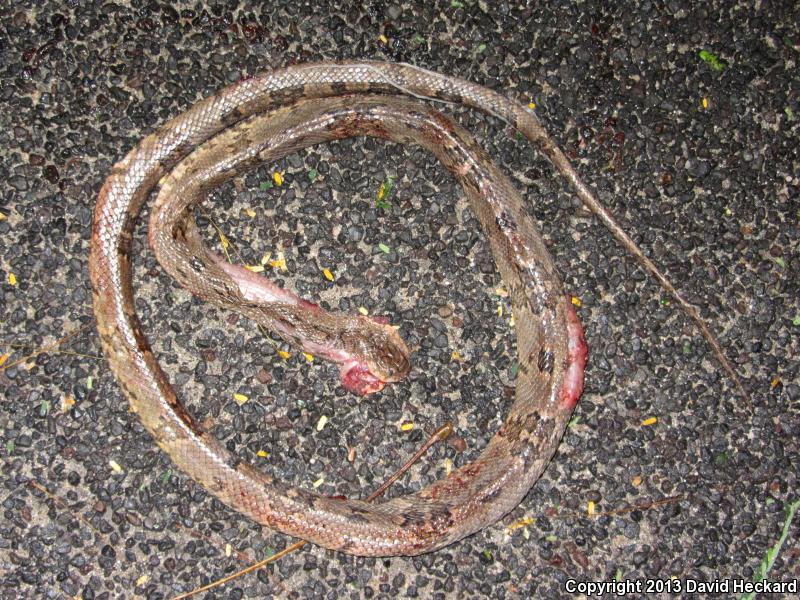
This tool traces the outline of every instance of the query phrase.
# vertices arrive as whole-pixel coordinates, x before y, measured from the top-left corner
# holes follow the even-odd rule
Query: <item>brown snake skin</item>
[[[134,412],[177,466],[227,505],[270,527],[332,549],[359,555],[413,555],[438,549],[491,524],[517,505],[540,475],[556,449],[582,387],[582,371],[586,356],[580,325],[564,297],[561,281],[520,196],[462,129],[425,106],[394,98],[334,99],[345,94],[403,94],[460,103],[498,116],[521,132],[548,157],[575,188],[579,196],[692,316],[726,369],[739,385],[721,350],[694,307],[686,303],[601,206],[527,108],[477,84],[402,64],[368,62],[299,65],[243,80],[202,101],[145,138],[112,169],[99,194],[95,214],[90,261],[95,316],[103,350]],[[297,311],[291,302],[258,302],[248,298],[244,282],[203,248],[189,217],[190,207],[224,179],[260,160],[272,160],[309,144],[358,134],[416,143],[431,149],[462,185],[482,225],[513,303],[520,369],[516,380],[516,398],[502,427],[476,460],[415,494],[376,504],[325,497],[287,485],[235,458],[183,409],[168,379],[156,361],[135,312],[129,254],[133,225],[149,193],[161,182],[162,188],[151,223],[150,239],[161,261],[194,292],[220,305],[236,304],[243,313],[269,324],[290,341],[326,349],[335,344],[368,363],[371,375],[382,381],[397,381],[408,369],[406,347],[389,326],[320,312]]]

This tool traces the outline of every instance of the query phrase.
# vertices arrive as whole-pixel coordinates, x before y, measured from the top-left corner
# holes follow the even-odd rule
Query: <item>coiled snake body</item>
[[[359,555],[411,555],[435,550],[464,537],[499,519],[520,502],[546,466],[557,446],[582,388],[586,349],[580,325],[564,295],[560,278],[517,192],[464,130],[423,104],[406,99],[415,96],[462,103],[500,117],[520,131],[549,157],[591,207],[594,198],[527,108],[479,85],[407,65],[369,62],[299,65],[243,80],[202,101],[143,140],[113,168],[101,190],[96,207],[90,261],[95,316],[103,350],[134,412],[177,466],[229,506],[270,527],[332,549]],[[376,504],[325,497],[287,485],[237,459],[185,411],[151,351],[134,309],[129,251],[133,224],[146,198],[160,181],[161,189],[151,221],[150,240],[161,262],[191,291],[222,306],[231,306],[271,327],[288,340],[340,363],[344,386],[364,394],[381,388],[384,382],[400,380],[409,368],[407,347],[389,324],[362,317],[336,316],[272,286],[262,278],[225,262],[202,246],[190,216],[191,207],[211,188],[244,168],[318,142],[359,134],[421,144],[431,150],[461,183],[486,234],[513,303],[519,360],[515,400],[503,425],[476,460],[417,493]],[[600,216],[618,237],[625,234],[605,215]],[[363,96],[401,93],[407,98]]]

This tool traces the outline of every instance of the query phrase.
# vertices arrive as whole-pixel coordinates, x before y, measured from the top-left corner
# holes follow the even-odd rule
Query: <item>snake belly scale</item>
[[[437,550],[494,522],[517,505],[540,476],[557,447],[581,390],[586,349],[580,325],[563,291],[559,277],[520,195],[463,129],[408,95],[457,102],[496,115],[515,127],[553,159],[554,146],[528,108],[473,83],[402,64],[366,62],[298,65],[240,81],[197,104],[147,137],[113,167],[100,192],[95,213],[90,262],[95,317],[103,351],[134,412],[175,464],[227,505],[262,524],[331,549],[366,556],[411,555]],[[131,276],[130,248],[133,225],[148,195],[161,183],[149,237],[161,261],[195,293],[222,306],[237,305],[237,310],[273,326],[286,339],[328,351],[331,359],[341,358],[344,379],[356,391],[369,392],[406,374],[407,348],[387,324],[367,320],[353,321],[275,294],[269,287],[223,262],[202,246],[190,218],[190,209],[210,188],[257,161],[273,159],[314,143],[356,135],[370,135],[419,144],[432,151],[460,182],[487,237],[513,305],[520,368],[516,383],[516,398],[501,428],[474,461],[414,494],[376,504],[326,497],[289,485],[236,459],[186,412],[152,352],[135,310]],[[364,96],[403,93],[406,98]],[[376,358],[386,344],[394,349]]]

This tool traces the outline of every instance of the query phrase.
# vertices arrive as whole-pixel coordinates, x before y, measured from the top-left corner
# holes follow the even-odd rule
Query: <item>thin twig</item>
[[[378,498],[414,464],[418,460],[427,452],[435,442],[445,440],[452,433],[453,427],[451,423],[447,422],[436,431],[435,431],[413,456],[369,496],[365,501],[370,502]]]
[[[229,237],[225,234],[215,221],[202,207],[198,207],[198,209],[209,222],[217,232],[222,246],[222,249],[226,256],[227,261],[233,265],[233,262],[228,251],[228,247],[226,245],[230,246],[234,254],[242,264],[246,264],[243,257],[236,247],[236,245],[231,242]]]
[[[52,493],[43,486],[34,480],[30,480],[28,484],[44,494],[53,501],[56,505],[69,511],[70,514],[87,526],[93,530],[99,535],[101,533],[95,526],[79,513],[72,510],[68,504],[61,498]]]
[[[64,343],[64,342],[91,327],[91,324],[87,324],[74,331],[71,332],[49,345],[42,347],[28,355],[10,363],[0,366],[0,372],[4,371],[17,365],[28,361],[31,359],[36,357],[41,354],[46,353]]]
[[[448,422],[435,431],[414,455],[379,487],[366,498],[366,502],[371,502],[378,498],[418,460],[427,452],[434,443],[445,439],[453,432],[453,425]],[[261,561],[199,588],[173,597],[172,600],[182,600],[222,585],[232,580],[259,569],[268,564],[276,561],[286,555],[300,549],[307,544],[306,540],[301,540]]]
[[[190,535],[211,545],[215,544],[214,540],[191,528],[183,526],[179,523],[174,523],[173,526],[178,529],[185,531]],[[252,557],[245,553],[232,548],[232,552],[235,552],[241,562],[246,563],[251,562]]]

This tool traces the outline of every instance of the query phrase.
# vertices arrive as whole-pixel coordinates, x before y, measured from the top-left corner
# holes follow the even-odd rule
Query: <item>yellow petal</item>
[[[280,269],[284,271],[287,269],[286,264],[286,262],[282,260],[273,260],[269,263],[271,267]]]
[[[256,454],[257,454],[258,457],[265,458],[269,456],[269,454],[265,451],[263,449],[259,449]]]
[[[587,515],[591,515],[595,514],[595,502],[593,501],[589,501],[587,505]]]
[[[658,418],[654,416],[646,419],[641,422],[642,427],[643,426],[649,426],[653,425],[657,422]]]
[[[330,270],[326,268],[323,269],[323,273],[324,277],[330,281],[334,281],[334,276]]]
[[[10,356],[10,353],[5,353],[1,355],[0,356],[0,366],[1,366],[7,361]]]
[[[582,302],[579,298],[575,296],[571,296],[570,300],[573,305],[577,307],[581,307],[582,306]]]
[[[534,519],[530,517],[525,517],[505,528],[509,531],[513,531],[513,530],[533,524]]]
[[[289,358],[291,355],[289,352],[281,350],[278,350],[278,355],[285,360]]]
[[[245,395],[240,393],[234,393],[234,396],[233,394],[234,399],[239,405],[243,405],[245,403],[249,400],[248,396]]]
[[[17,284],[17,279],[14,273],[13,272],[9,272],[7,277],[9,285],[16,286]]]
[[[314,358],[315,357],[311,354],[307,353],[304,352],[303,354],[307,361],[309,362],[313,362]]]
[[[361,306],[358,309],[358,311],[361,315],[366,316],[370,313],[369,312],[365,307]]]
[[[252,209],[251,208],[247,208],[246,210],[245,208],[245,213],[249,216],[247,217],[253,218],[256,216],[256,212]]]
[[[109,460],[109,464],[113,471],[117,473],[122,473],[123,469],[117,462],[113,460]]]
[[[276,185],[281,186],[283,182],[283,178],[281,173],[277,171],[273,173],[273,181],[274,181]]]
[[[274,268],[278,268],[283,271],[288,271],[287,266],[285,258],[283,251],[279,251],[277,255],[277,259],[271,260],[269,262],[270,266]]]
[[[405,423],[400,426],[400,430],[406,432],[414,429],[414,423],[408,422],[406,423]]]
[[[61,408],[62,412],[66,412],[70,410],[75,404],[75,400],[71,397],[67,396],[63,396],[61,402]]]
[[[245,265],[245,268],[253,272],[258,273],[265,271],[263,265]]]
[[[318,488],[320,486],[324,483],[325,479],[324,477],[320,477],[320,478],[313,482],[312,485],[314,488]]]
[[[326,415],[322,415],[319,419],[315,429],[318,431],[322,431],[326,425],[328,421],[328,417]]]

